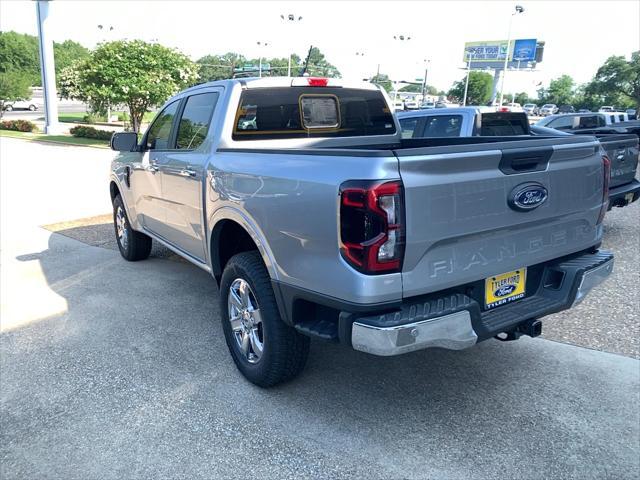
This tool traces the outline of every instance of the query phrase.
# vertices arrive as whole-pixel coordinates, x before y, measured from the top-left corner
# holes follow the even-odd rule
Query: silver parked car
[[[552,115],[557,113],[559,109],[558,109],[557,105],[553,104],[545,104],[541,107],[539,112],[540,116],[545,116]]]

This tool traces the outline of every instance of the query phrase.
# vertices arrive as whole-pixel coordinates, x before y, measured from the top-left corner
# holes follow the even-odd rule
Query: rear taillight
[[[344,259],[358,271],[369,274],[380,274],[397,272],[401,270],[404,253],[405,238],[403,190],[401,181],[384,182],[376,181],[350,181],[342,184],[340,191],[340,250]]]
[[[603,220],[606,213],[608,209],[609,203],[609,189],[611,170],[611,162],[607,155],[602,155],[603,171],[603,190],[602,205],[597,223],[600,224]]]

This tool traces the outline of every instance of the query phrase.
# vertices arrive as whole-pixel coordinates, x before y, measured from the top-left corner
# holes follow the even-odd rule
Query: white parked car
[[[26,110],[35,111],[38,109],[38,105],[34,102],[33,98],[28,100],[20,100],[9,102],[4,103],[4,111],[21,110]]]
[[[615,110],[613,106],[601,106],[598,111],[600,113],[614,112]]]
[[[418,105],[419,104],[415,101],[406,101],[405,104],[405,109],[410,110],[415,110],[419,108]]]
[[[545,116],[556,114],[558,112],[558,108],[557,105],[553,104],[544,104],[540,109],[540,115],[544,117]]]
[[[396,100],[393,104],[394,110],[397,111],[404,111],[405,109],[405,105],[403,101],[401,100]]]
[[[528,103],[523,106],[523,111],[528,115],[537,115],[538,113],[538,107],[536,104]]]
[[[524,111],[522,107],[519,103],[506,103],[508,104],[504,104],[501,110],[503,111],[516,112],[524,112]]]

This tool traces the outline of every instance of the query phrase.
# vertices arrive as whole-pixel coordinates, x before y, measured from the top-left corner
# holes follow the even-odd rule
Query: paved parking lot
[[[558,315],[553,328],[544,326],[550,338],[588,345],[589,349],[544,339],[526,339],[504,344],[493,340],[464,351],[428,350],[394,358],[378,358],[330,344],[314,341],[307,370],[296,381],[265,392],[247,383],[236,370],[226,350],[218,318],[216,285],[207,274],[184,262],[168,260],[160,249],[150,261],[127,264],[111,248],[104,216],[108,153],[97,149],[52,147],[1,138],[0,169],[2,216],[2,312],[0,346],[0,478],[311,478],[638,478],[640,364],[638,356],[638,207],[614,210],[607,219],[607,244],[617,252],[616,276],[569,315]],[[13,184],[19,169],[17,159],[44,173],[30,188]],[[91,222],[61,224],[64,220],[99,216]],[[73,171],[82,171],[86,182],[77,183]],[[625,353],[621,356],[591,348]],[[49,225],[55,234],[36,225]]]

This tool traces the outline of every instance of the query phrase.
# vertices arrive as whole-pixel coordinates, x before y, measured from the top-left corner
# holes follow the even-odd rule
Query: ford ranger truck
[[[541,317],[573,307],[612,272],[613,254],[600,250],[607,196],[610,163],[592,136],[548,137],[540,136],[403,139],[387,95],[373,84],[351,84],[323,77],[230,79],[196,86],[175,95],[163,106],[139,142],[135,133],[116,133],[110,143],[118,153],[113,160],[110,187],[117,241],[121,255],[130,262],[147,258],[155,241],[213,275],[219,287],[222,328],[233,362],[248,380],[265,388],[292,378],[304,368],[311,336],[335,342],[375,355],[395,355],[431,347],[462,349],[494,337],[506,340],[540,335]]]

